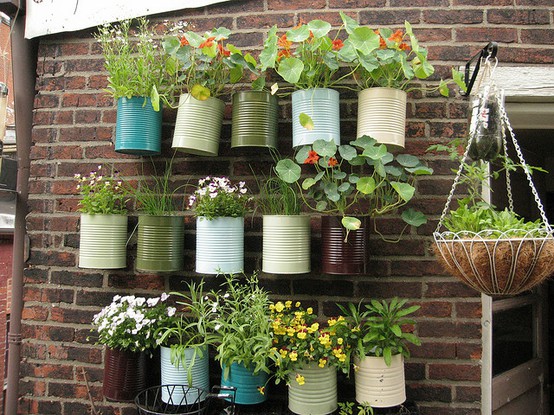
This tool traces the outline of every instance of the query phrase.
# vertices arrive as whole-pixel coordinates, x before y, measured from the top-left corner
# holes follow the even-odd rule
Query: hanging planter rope
[[[445,218],[449,211],[456,187],[459,183],[476,134],[470,134],[465,151],[439,222],[434,233],[435,251],[440,262],[449,273],[477,291],[493,296],[506,295],[515,295],[528,290],[542,282],[554,273],[554,237],[543,207],[531,177],[530,170],[526,164],[505,111],[501,96],[497,94],[495,103],[500,113],[502,141],[505,155],[507,157],[507,141],[504,129],[508,130],[519,161],[524,171],[542,220],[542,227],[528,231],[522,234],[516,230],[499,231],[492,229],[475,232],[466,231],[454,232],[447,231],[441,232]],[[506,170],[506,186],[509,208],[512,213],[514,209],[509,172]],[[487,58],[486,64],[491,65]]]

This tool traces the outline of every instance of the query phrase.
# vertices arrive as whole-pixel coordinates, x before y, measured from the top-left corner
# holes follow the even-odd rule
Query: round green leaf
[[[280,76],[287,82],[292,84],[296,84],[299,80],[303,70],[304,70],[304,64],[300,59],[293,57],[282,59],[277,70]]]
[[[302,183],[302,188],[305,190],[307,190],[317,183],[315,179],[313,178],[306,178]]]
[[[403,212],[402,212],[401,216],[404,221],[410,225],[417,227],[418,227],[426,223],[427,223],[427,219],[423,213],[410,208]]]
[[[284,159],[278,161],[276,165],[275,170],[278,176],[284,181],[288,183],[294,183],[299,179],[301,174],[301,170],[300,166],[293,161],[289,159]]]
[[[313,150],[317,152],[319,156],[326,157],[334,157],[336,153],[337,149],[337,147],[333,140],[326,141],[324,140],[319,139],[314,142],[312,146],[313,146]]]
[[[396,182],[390,182],[390,183],[393,188],[404,201],[407,202],[412,199],[415,193],[415,188],[409,184],[408,183]]]
[[[401,154],[397,155],[397,160],[399,164],[405,167],[413,167],[417,166],[420,162],[420,160],[416,157],[412,155],[406,154]]]
[[[192,96],[198,100],[203,101],[207,100],[210,96],[210,90],[207,88],[199,84],[195,84],[192,88],[190,92]]]
[[[374,178],[372,177],[360,177],[356,184],[356,189],[363,194],[367,195],[371,194],[375,191],[376,187],[376,182]]]
[[[341,222],[344,228],[350,230],[358,230],[361,226],[361,222],[358,218],[346,216],[342,218]]]
[[[433,169],[429,167],[424,165],[421,165],[414,168],[406,168],[405,170],[415,175],[430,175],[433,173]]]
[[[307,25],[308,29],[312,32],[314,38],[318,39],[327,35],[331,29],[331,24],[327,22],[320,20],[312,20],[314,21],[310,21]]]
[[[357,156],[357,152],[355,148],[349,145],[342,145],[338,148],[341,158],[348,161],[353,159],[353,158]]]
[[[327,202],[325,201],[319,201],[316,205],[316,210],[319,211],[325,211],[327,207]]]
[[[304,164],[305,160],[308,158],[309,152],[311,149],[311,147],[309,146],[303,146],[296,154],[295,159],[298,164]]]

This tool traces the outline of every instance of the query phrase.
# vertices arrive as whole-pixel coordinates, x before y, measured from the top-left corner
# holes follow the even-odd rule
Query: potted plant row
[[[221,27],[202,33],[193,32],[180,25],[166,29],[162,39],[145,19],[139,19],[136,31],[128,20],[114,26],[108,25],[100,27],[97,37],[101,45],[108,74],[108,90],[118,101],[118,119],[116,127],[116,151],[141,155],[160,153],[161,102],[178,109],[172,147],[189,154],[217,156],[225,103],[219,97],[235,84],[255,78],[249,91],[239,91],[233,95],[233,122],[232,147],[253,146],[276,147],[278,107],[276,95],[285,96],[291,93],[292,109],[293,147],[312,144],[316,139],[332,140],[340,146],[339,88],[359,89],[358,136],[369,135],[388,145],[403,147],[406,109],[406,92],[413,90],[432,91],[437,89],[446,97],[450,91],[443,80],[437,88],[429,88],[413,82],[428,79],[435,71],[427,59],[427,50],[420,46],[409,23],[405,21],[404,30],[374,29],[357,24],[355,20],[341,12],[342,26],[336,32],[328,21],[318,20],[302,23],[281,34],[276,26],[270,28],[258,61],[249,53],[244,53],[229,41],[233,35],[229,29]],[[135,137],[155,129],[158,138],[154,149],[126,148],[124,134]],[[287,85],[274,84],[268,91],[265,86],[266,72],[272,68]],[[152,108],[156,121],[143,121],[145,111]],[[460,73],[453,70],[453,80],[463,87]],[[371,97],[377,94],[386,96],[375,103]],[[131,102],[132,110],[126,111],[122,106]]]

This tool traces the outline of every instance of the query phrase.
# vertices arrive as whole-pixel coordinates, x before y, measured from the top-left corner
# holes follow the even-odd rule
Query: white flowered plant
[[[188,207],[194,209],[197,216],[201,216],[210,220],[216,217],[243,217],[248,211],[248,204],[251,199],[248,195],[248,191],[245,182],[241,181],[237,184],[233,184],[227,177],[214,177],[208,176],[199,180],[196,191],[189,197]]]
[[[172,319],[176,311],[175,307],[167,305],[168,294],[164,293],[159,297],[147,298],[132,295],[126,296],[115,295],[111,304],[105,307],[93,317],[92,325],[99,335],[97,343],[105,345],[109,348],[136,352],[156,348],[157,344],[155,333],[162,327],[166,326],[168,321]]]

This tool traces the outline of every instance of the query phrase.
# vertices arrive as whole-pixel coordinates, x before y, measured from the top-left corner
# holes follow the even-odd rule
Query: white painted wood
[[[31,38],[55,33],[75,31],[99,25],[104,23],[161,13],[174,10],[199,8],[212,4],[226,2],[234,0],[132,0],[58,0],[54,1],[26,1],[26,10],[25,38]]]
[[[493,325],[492,302],[492,297],[482,294],[481,293],[482,311],[482,316],[481,320],[482,330],[482,349],[481,372],[481,415],[488,415],[492,414],[492,329]]]

